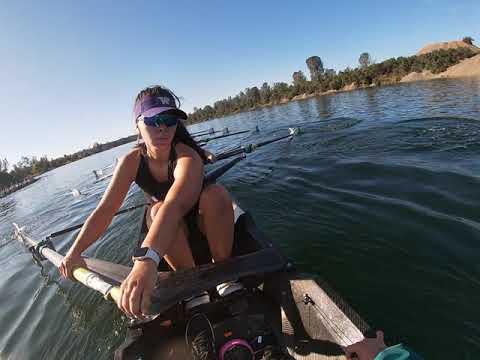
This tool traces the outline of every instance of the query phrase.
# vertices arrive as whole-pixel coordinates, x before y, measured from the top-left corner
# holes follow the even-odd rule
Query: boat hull
[[[195,308],[195,312],[201,312],[213,322],[213,328],[220,327],[227,321],[233,321],[239,314],[221,310],[238,307],[238,303],[248,301],[243,306],[243,324],[248,328],[251,314],[262,317],[272,334],[274,347],[281,352],[271,359],[346,359],[342,347],[362,340],[370,326],[322,279],[295,271],[293,265],[282,256],[282,266],[274,271],[263,271],[260,262],[255,272],[255,264],[251,264],[253,273],[241,278],[245,289],[226,298],[219,297],[212,286],[210,290],[211,302]],[[192,314],[187,313],[180,300],[177,305],[172,307],[160,318],[150,323],[129,328],[126,341],[116,352],[116,360],[145,359],[190,359],[185,339],[185,329]],[[267,249],[275,249],[281,254],[274,243],[257,228],[252,217],[235,204],[235,239],[233,256],[253,255]],[[217,336],[216,345],[218,351],[222,343]]]

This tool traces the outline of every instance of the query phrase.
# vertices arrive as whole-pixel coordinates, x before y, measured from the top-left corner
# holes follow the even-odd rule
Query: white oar
[[[289,128],[289,134],[283,136],[268,140],[255,144],[249,144],[245,145],[215,155],[216,159],[219,160],[225,159],[234,156],[242,154],[250,153],[261,147],[287,138],[291,140],[295,136],[300,133],[300,128]]]
[[[120,299],[120,289],[119,287],[109,283],[93,272],[82,267],[77,266],[73,270],[73,277],[79,282],[90,288],[99,292],[107,299],[118,303]],[[15,236],[27,246],[37,260],[46,259],[59,268],[64,256],[55,251],[50,241],[46,241],[38,242],[29,237],[24,231],[23,227],[19,227],[16,223],[12,223],[15,229]]]

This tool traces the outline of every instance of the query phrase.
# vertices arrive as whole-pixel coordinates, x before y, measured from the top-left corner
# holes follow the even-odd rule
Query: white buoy
[[[295,127],[292,127],[288,129],[290,134],[291,135],[293,136],[298,135],[299,131],[299,128]]]
[[[98,179],[102,177],[104,175],[102,170],[101,169],[99,170],[93,170],[93,173],[96,179]]]
[[[77,189],[73,189],[71,192],[74,197],[80,197],[78,196],[82,195],[80,191]]]

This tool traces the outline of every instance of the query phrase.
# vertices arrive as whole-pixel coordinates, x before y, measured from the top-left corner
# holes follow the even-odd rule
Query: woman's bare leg
[[[234,237],[234,216],[231,197],[225,188],[218,184],[212,184],[205,188],[201,194],[199,204],[199,227],[202,233],[207,237],[210,250],[214,262],[225,260],[231,256]]]
[[[191,250],[188,243],[188,232],[187,227],[184,220],[182,220],[179,227],[176,238],[170,245],[164,257],[169,265],[173,270],[193,268],[195,265]],[[162,203],[158,201],[150,210],[150,216],[147,216],[147,225],[149,229],[154,217]]]

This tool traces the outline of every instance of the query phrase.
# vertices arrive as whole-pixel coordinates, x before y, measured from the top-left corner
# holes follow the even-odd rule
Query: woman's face
[[[137,127],[141,137],[144,141],[147,147],[151,149],[169,149],[173,140],[176,131],[177,125],[169,126],[164,125],[166,124],[160,124],[158,127],[154,126],[149,126],[144,123],[141,117],[137,123]]]

